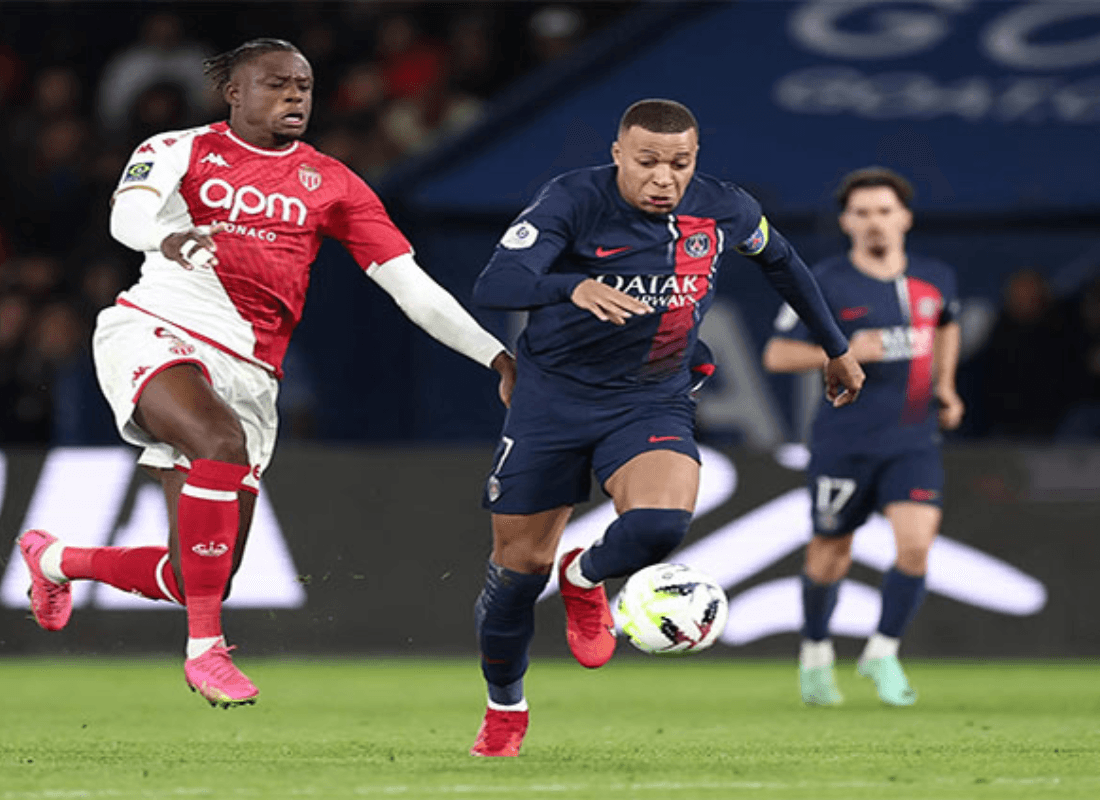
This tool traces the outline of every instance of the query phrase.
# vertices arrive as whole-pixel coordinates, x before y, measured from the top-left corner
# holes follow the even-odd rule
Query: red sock
[[[221,601],[230,575],[239,522],[238,489],[250,467],[205,459],[198,459],[193,462],[179,499],[178,514],[182,574],[188,617],[189,634],[192,639],[221,636]]]
[[[62,550],[61,572],[70,579],[91,579],[105,583],[127,592],[136,592],[149,599],[174,601],[183,604],[182,596],[169,560],[168,547],[145,547],[133,548],[111,547],[86,548],[66,547]]]

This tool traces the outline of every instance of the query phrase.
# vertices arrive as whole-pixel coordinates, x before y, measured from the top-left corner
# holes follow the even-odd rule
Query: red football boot
[[[487,757],[514,757],[518,755],[529,721],[529,711],[504,711],[488,708],[476,740],[470,751],[471,755]]]
[[[567,567],[584,551],[580,547],[563,554],[559,564],[559,589],[564,602],[567,616],[567,640],[571,651],[578,662],[588,668],[597,668],[607,663],[614,653],[616,642],[614,624],[605,591],[602,584],[588,590],[570,583],[566,575]]]

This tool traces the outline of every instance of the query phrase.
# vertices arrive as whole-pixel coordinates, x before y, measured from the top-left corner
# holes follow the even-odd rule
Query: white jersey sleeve
[[[112,199],[110,229],[114,238],[131,249],[148,252],[159,250],[160,244],[167,235],[193,227],[190,217],[176,190],[188,168],[192,146],[197,130],[161,134],[146,140],[132,154],[124,170]]]

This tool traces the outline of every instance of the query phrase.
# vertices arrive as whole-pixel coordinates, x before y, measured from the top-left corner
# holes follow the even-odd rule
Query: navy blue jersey
[[[906,271],[894,280],[881,280],[859,272],[846,255],[830,258],[812,268],[815,277],[846,337],[871,328],[883,332],[884,361],[861,364],[867,376],[859,401],[837,409],[825,401],[819,405],[812,429],[811,449],[825,448],[842,453],[884,454],[930,446],[939,441],[938,419],[932,408],[933,350],[936,328],[956,320],[959,305],[954,271],[939,260],[909,254]],[[775,336],[810,342],[808,329],[788,307],[782,308],[775,322]]]
[[[772,238],[757,202],[739,187],[702,174],[695,174],[673,214],[648,214],[628,204],[618,191],[614,164],[569,172],[549,182],[506,232],[474,288],[474,302],[493,308],[527,308],[531,313],[517,346],[520,372],[534,368],[566,391],[612,390],[618,399],[637,391],[658,395],[683,395],[691,388],[689,365],[696,349],[699,324],[713,299],[716,272],[724,254],[732,250],[751,256],[760,255]],[[569,301],[573,289],[586,278],[596,279],[648,303],[655,313],[631,317],[623,327],[604,322]],[[520,302],[505,293],[518,282],[525,286]]]

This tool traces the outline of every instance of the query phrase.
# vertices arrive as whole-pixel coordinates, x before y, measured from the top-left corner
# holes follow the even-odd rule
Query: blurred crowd
[[[132,148],[150,135],[225,118],[225,104],[207,87],[202,59],[257,36],[285,37],[299,46],[314,66],[316,89],[309,140],[321,150],[343,161],[371,182],[394,165],[477,121],[487,102],[523,75],[572,52],[585,38],[623,13],[631,3],[397,2],[334,2],[133,4],[58,2],[5,4],[0,39],[0,311],[0,445],[116,442],[105,404],[85,402],[94,380],[88,348],[95,314],[136,279],[141,259],[109,238],[109,199]]]
[[[1100,279],[1095,279],[1065,296],[1057,296],[1044,272],[1033,268],[1021,268],[1010,275],[1004,285],[1001,308],[983,348],[977,353],[972,366],[975,390],[970,399],[978,421],[974,432],[991,438],[1071,443],[1100,439]]]

